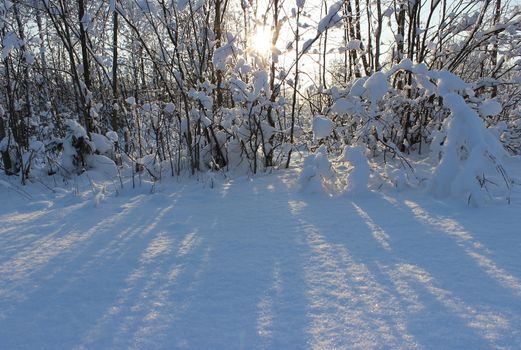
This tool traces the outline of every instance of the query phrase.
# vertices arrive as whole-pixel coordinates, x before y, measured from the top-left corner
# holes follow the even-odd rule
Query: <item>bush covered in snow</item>
[[[321,146],[314,154],[310,154],[305,158],[302,171],[299,176],[299,180],[302,191],[306,193],[323,193],[327,191],[327,184],[333,176],[333,173],[331,168],[331,164],[328,158],[328,153],[325,146]]]
[[[1,164],[6,174],[26,177],[58,172],[71,177],[91,169],[103,169],[108,175],[127,170],[131,177],[150,176],[155,182],[167,174],[174,176],[227,172],[250,174],[295,166],[301,154],[309,154],[302,176],[319,189],[320,180],[336,182],[335,192],[347,184],[349,193],[362,188],[424,188],[438,196],[460,196],[475,201],[500,194],[507,195],[511,185],[502,158],[506,156],[498,139],[510,153],[521,154],[520,125],[521,78],[520,7],[508,2],[477,1],[465,3],[432,1],[429,7],[417,1],[366,2],[364,6],[352,6],[341,0],[326,5],[322,18],[316,18],[315,4],[301,0],[286,8],[280,1],[267,6],[246,1],[229,3],[184,0],[176,3],[141,1],[108,1],[70,2],[70,8],[55,0],[34,3],[8,1],[0,6],[1,47],[0,140]],[[332,159],[331,169],[339,169],[334,181],[316,163]],[[106,33],[112,33],[112,45],[107,46]],[[69,16],[84,11],[81,21]],[[370,172],[362,158],[368,157]],[[65,24],[48,27],[46,23]],[[385,45],[388,37],[396,39]]]
[[[362,78],[354,82],[351,87],[338,95],[330,109],[330,115],[336,115],[342,127],[340,134],[346,144],[362,140],[372,151],[372,156],[385,162],[394,161],[402,162],[407,170],[412,169],[409,161],[419,156],[429,158],[435,169],[428,180],[429,191],[439,197],[458,196],[477,202],[483,200],[487,193],[490,198],[500,194],[507,197],[511,184],[501,160],[508,155],[499,139],[504,132],[496,132],[496,127],[486,127],[486,118],[501,113],[502,109],[497,100],[477,95],[472,84],[466,83],[456,75],[446,70],[430,70],[423,64],[415,65],[407,59],[385,72],[378,72],[368,78]],[[395,183],[404,181],[394,179],[382,169],[383,176]],[[409,85],[406,90],[398,82],[405,79]]]
[[[350,170],[347,176],[347,185],[345,190],[349,194],[359,194],[367,192],[370,173],[370,169],[365,153],[365,146],[359,146],[346,146],[343,152],[342,157],[344,161],[348,162],[350,166]]]
[[[62,151],[60,162],[62,173],[68,177],[74,174],[79,174],[86,170],[93,169],[105,174],[110,177],[114,177],[117,173],[117,169],[113,160],[108,157],[113,156],[114,148],[114,143],[106,137],[100,134],[92,133],[89,138],[84,128],[77,122],[70,119],[66,121],[67,129],[66,135],[62,141],[63,153]]]

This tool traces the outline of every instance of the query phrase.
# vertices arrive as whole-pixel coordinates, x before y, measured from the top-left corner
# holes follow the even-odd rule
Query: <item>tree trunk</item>
[[[498,59],[498,46],[499,46],[498,42],[499,38],[497,33],[494,38],[494,42],[491,54],[491,58],[492,64],[491,71],[492,69],[491,77],[494,78],[497,73]],[[500,20],[501,14],[501,0],[496,0],[496,4],[494,16],[494,26],[498,24]],[[493,85],[491,93],[491,97],[493,98],[497,96],[497,85]]]
[[[118,82],[118,32],[119,28],[118,17],[118,12],[114,9],[113,18],[113,28],[112,55],[113,53],[112,62],[112,88],[113,98],[112,115],[111,124],[113,131],[118,132],[120,127],[119,116],[118,114],[119,110],[119,105]]]
[[[86,131],[89,133],[94,131],[94,121],[92,117],[90,112],[91,106],[91,98],[90,96],[91,92],[90,65],[87,38],[87,34],[84,27],[85,5],[84,0],[78,0],[78,15],[80,34],[80,39],[82,56],[83,76],[86,91],[83,92],[83,96],[85,97],[85,104],[84,108],[86,111]]]

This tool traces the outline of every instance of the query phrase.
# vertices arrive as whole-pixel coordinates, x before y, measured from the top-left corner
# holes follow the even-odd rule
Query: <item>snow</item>
[[[468,88],[468,84],[465,83],[461,78],[454,74],[450,72],[445,70],[440,70],[442,71],[432,72],[432,75],[435,75],[437,78],[438,94],[441,96],[452,93],[460,92],[464,91]]]
[[[106,138],[108,138],[111,142],[116,143],[118,142],[119,138],[118,134],[116,132],[112,131],[108,131],[106,134]]]
[[[31,52],[26,51],[25,53],[24,51],[24,58],[25,62],[29,65],[33,65],[35,61],[35,59]]]
[[[142,183],[141,187],[120,189],[117,194],[92,186],[83,176],[68,188],[56,188],[54,193],[37,183],[24,188],[30,200],[15,191],[16,183],[0,187],[0,274],[0,343],[4,349],[136,348],[143,349],[378,349],[515,349],[521,347],[521,275],[519,217],[521,198],[518,187],[513,204],[473,208],[454,202],[439,202],[417,192],[370,193],[366,196],[320,196],[302,193],[296,181],[295,169],[252,178],[221,178],[210,189],[199,182]]]
[[[357,39],[353,39],[348,42],[347,43],[345,47],[346,50],[360,50],[361,48],[362,42],[359,40]]]
[[[502,108],[501,104],[496,100],[494,99],[490,99],[485,101],[480,105],[479,110],[479,114],[484,117],[489,116],[495,116],[501,113],[502,109]]]
[[[91,2],[79,17],[65,11],[62,1],[1,1],[0,6],[0,59],[4,59],[5,89],[10,88],[0,112],[0,349],[521,349],[521,219],[521,94],[520,7],[505,2],[497,19],[491,1],[446,2],[410,0],[356,3],[353,8],[344,0],[332,0],[322,6],[301,0],[288,3],[241,1],[220,18],[210,0],[144,0]],[[69,66],[60,51],[81,58],[76,31],[65,42],[58,23],[82,24],[92,38],[107,38],[106,28],[116,28],[119,17],[121,38],[113,38],[121,56],[104,40],[89,41],[90,60],[101,68],[91,75],[81,62]],[[122,84],[109,84],[117,61],[121,64]],[[242,34],[257,27],[257,38]],[[380,42],[372,44],[376,30],[381,30]],[[241,5],[244,19],[237,18],[237,5]],[[71,79],[60,79],[73,73],[78,90]]]
[[[18,38],[17,38],[15,33],[13,32],[8,32],[5,36],[2,43],[3,47],[2,51],[0,56],[3,61],[10,53],[17,44],[18,42]]]
[[[227,43],[220,47],[215,50],[213,56],[212,60],[214,67],[218,70],[225,70],[228,61],[230,57],[234,55],[238,51],[235,47],[235,37],[229,35],[227,38]]]
[[[130,97],[129,97],[125,100],[127,104],[131,105],[129,106],[134,106],[136,103],[136,101],[134,97],[132,96]]]
[[[136,2],[139,8],[145,13],[149,13],[153,12],[154,8],[154,3],[148,0],[137,0]]]
[[[110,178],[114,178],[118,173],[117,167],[113,160],[112,160],[106,156],[96,154],[92,154],[87,156],[87,163],[90,169],[92,169],[105,175]]]
[[[37,152],[43,150],[45,146],[43,142],[36,140],[30,140],[29,147],[31,150]],[[2,149],[1,145],[0,148],[1,149]]]
[[[170,102],[165,104],[164,111],[167,113],[173,113],[175,109],[175,105],[172,103]]]
[[[313,134],[315,140],[319,140],[328,137],[332,133],[333,127],[334,125],[332,121],[326,117],[321,115],[318,115],[313,118],[312,126]]]
[[[331,113],[336,114],[344,114],[355,113],[357,109],[355,103],[349,99],[347,98],[340,98],[335,101],[335,102],[331,108]]]
[[[254,78],[254,83],[253,81],[254,89],[253,93],[250,97],[250,101],[253,101],[260,97],[262,91],[264,91],[268,96],[269,94],[269,83],[268,74],[267,72],[263,70],[259,70],[259,71],[254,72],[253,76]]]
[[[15,145],[15,141],[13,137],[11,129],[8,129],[8,133],[7,134],[4,138],[0,140],[0,151],[3,152],[7,151],[10,145]]]
[[[394,187],[399,191],[406,190],[404,189],[409,188],[407,172],[402,168],[400,168],[392,167],[391,165],[387,164],[385,168],[385,174],[386,176]]]
[[[176,2],[176,7],[178,11],[184,11],[188,4],[190,0],[181,0]]]
[[[477,113],[467,105],[461,96],[453,93],[444,96],[444,104],[451,110],[451,116],[446,120],[448,132],[443,148],[443,157],[435,169],[434,173],[429,185],[430,191],[438,197],[446,197],[451,195],[466,196],[475,204],[483,200],[484,195],[480,181],[484,181],[490,175],[485,172],[491,168],[497,170],[502,166],[501,161],[505,156],[505,150],[499,141],[483,124]],[[497,185],[501,183],[493,181]]]
[[[370,76],[365,82],[363,86],[366,90],[365,92],[366,96],[370,99],[372,105],[375,106],[378,100],[382,99],[387,92],[389,87],[389,83],[388,83],[386,74],[382,72],[376,72]]]
[[[71,136],[73,136],[77,138],[86,138],[87,134],[85,130],[79,123],[74,120],[70,119],[66,119],[65,123],[69,132]]]
[[[317,194],[325,192],[325,182],[333,176],[331,168],[331,164],[328,158],[326,146],[322,145],[316,152],[315,154],[309,154],[304,161],[303,168],[299,175],[299,183],[302,192],[310,194]]]
[[[365,93],[367,92],[365,86],[365,84],[368,78],[367,77],[363,77],[356,80],[355,81],[352,86],[350,90],[349,95],[353,97],[357,97],[361,96]]]
[[[94,144],[95,146],[95,150],[102,154],[106,154],[112,151],[113,147],[113,144],[109,138],[103,135],[96,133],[91,133],[90,136],[91,140]],[[114,133],[110,135],[114,136]],[[116,136],[117,138],[117,133]]]
[[[315,41],[316,41],[315,38],[311,38],[307,40],[303,43],[302,50],[303,53],[307,53],[310,49]]]
[[[368,190],[368,185],[370,173],[370,169],[365,152],[365,146],[358,145],[356,146],[346,146],[342,156],[344,161],[348,162],[352,168],[347,177],[347,185],[346,192],[348,195],[366,193]]]
[[[319,22],[317,28],[317,33],[320,34],[328,29],[336,26],[340,24],[343,18],[338,14],[343,5],[345,1],[341,0],[330,6],[327,14]]]

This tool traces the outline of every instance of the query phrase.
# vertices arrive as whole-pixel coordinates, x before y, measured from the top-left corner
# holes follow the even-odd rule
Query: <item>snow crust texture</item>
[[[4,187],[0,201],[0,349],[502,349],[521,349],[521,273],[518,194],[510,206],[471,208],[454,203],[442,203],[420,195],[397,193],[391,198],[377,193],[334,197],[312,195],[299,191],[298,175],[293,171],[249,179],[227,180],[204,189],[197,183],[179,183],[157,188],[152,195],[146,185],[134,190],[127,189],[96,204],[84,199],[81,185],[76,196],[61,190],[51,194],[30,186],[31,201]],[[361,152],[352,149],[348,155],[354,159]]]

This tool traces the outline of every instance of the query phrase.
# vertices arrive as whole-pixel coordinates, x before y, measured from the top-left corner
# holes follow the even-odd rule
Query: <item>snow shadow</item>
[[[374,235],[357,216],[355,209],[347,207],[345,202],[338,206],[326,204],[333,199],[327,198],[307,198],[303,196],[289,202],[293,215],[299,219],[301,232],[305,237],[307,261],[305,269],[308,304],[307,308],[309,323],[307,329],[310,347],[318,349],[325,348],[332,349],[337,348],[364,349],[379,348],[384,344],[392,348],[414,348],[418,346],[414,337],[407,329],[406,317],[400,308],[399,300],[388,290],[386,282],[380,280],[380,274],[370,270],[373,264],[357,258],[352,252],[350,247],[358,245],[366,249],[386,252],[390,247],[388,243],[382,245],[383,230],[379,229]]]
[[[521,280],[507,271],[494,261],[493,253],[468,230],[456,219],[443,215],[430,213],[418,203],[410,200],[405,200],[404,203],[410,210],[416,219],[429,230],[435,233],[447,235],[452,238],[457,245],[470,257],[472,258],[487,275],[505,288],[509,289],[517,296],[521,299]],[[486,231],[489,238],[496,235],[500,237],[505,233],[508,235],[508,231],[513,225],[506,225],[503,227],[507,232],[503,232],[502,225],[498,222],[489,226]],[[517,245],[520,246],[521,238],[517,240]],[[494,221],[499,218],[490,217]]]
[[[201,229],[208,244],[208,265],[196,278],[190,292],[191,306],[185,310],[182,321],[172,326],[174,347],[196,349],[206,348],[221,349],[269,349],[274,348],[297,349],[306,347],[304,334],[305,308],[306,299],[303,293],[304,278],[299,267],[303,265],[298,249],[296,227],[279,196],[286,198],[287,187],[281,185],[276,187],[264,178],[260,177],[252,180],[243,179],[226,182],[216,190],[214,196],[205,196],[205,205],[200,208],[201,217],[197,221],[206,223]]]
[[[491,349],[521,346],[521,333],[520,302],[515,293],[508,291],[516,288],[517,278],[500,269],[486,254],[486,261],[478,259],[473,244],[455,241],[450,229],[438,227],[438,232],[413,214],[407,204],[390,201],[377,193],[363,196],[332,198],[299,195],[289,202],[290,211],[301,223],[302,233],[306,235],[309,248],[309,265],[306,270],[311,325],[308,330],[313,348],[379,348],[383,345],[393,348],[421,348],[426,347]],[[489,284],[482,281],[492,278]]]
[[[165,230],[165,222],[174,209],[178,194],[168,197],[139,195],[129,198],[114,198],[112,204],[95,208],[87,204],[49,210],[46,214],[46,219],[39,219],[26,225],[19,224],[18,236],[28,236],[24,247],[14,241],[19,251],[6,257],[0,266],[0,324],[0,339],[9,348],[22,344],[40,348],[57,342],[62,348],[70,348],[77,344],[83,332],[107,317],[107,313],[115,314],[121,300],[127,295],[132,302],[146,296],[146,290],[162,291],[163,284],[167,285],[175,274],[175,266],[154,262],[169,253],[172,248],[177,249],[176,256],[187,257],[198,241],[195,231],[181,226]],[[118,317],[108,332],[132,323],[132,317]],[[154,319],[153,314],[148,313],[142,318]],[[7,236],[6,244],[14,244]],[[47,226],[38,226],[45,221]]]
[[[360,204],[376,224],[386,228],[387,233],[391,238],[391,245],[394,249],[390,256],[380,255],[379,266],[388,276],[404,301],[404,306],[413,312],[408,316],[411,331],[416,334],[422,334],[423,344],[439,344],[443,347],[501,348],[507,346],[519,346],[521,339],[519,332],[521,321],[519,316],[520,304],[518,298],[513,298],[511,293],[491,279],[472,255],[463,253],[459,244],[453,240],[449,227],[444,226],[437,232],[410,212],[410,201],[402,199],[398,201],[374,201],[370,203]],[[432,204],[429,214],[426,209],[423,214],[433,217],[441,209]],[[476,221],[482,219],[474,212],[468,212]],[[480,224],[472,229],[477,235],[480,231]],[[430,328],[430,332],[425,332],[425,328]]]
[[[109,198],[97,206],[79,199],[39,201],[0,215],[0,348],[157,349],[288,349],[461,348],[484,349],[521,347],[520,267],[516,249],[520,242],[507,231],[505,244],[487,234],[489,215],[502,215],[497,211],[477,217],[473,214],[449,212],[432,200],[392,197],[371,193],[362,196],[330,197],[300,194],[295,187],[296,174],[290,171],[273,176],[227,180],[211,189],[195,184],[177,185],[157,194],[142,194],[130,191],[118,197]]]
[[[290,221],[283,201],[278,205],[277,196],[285,187],[274,188],[261,178],[257,184],[241,181],[226,186],[226,200],[218,189],[213,192],[194,186],[181,187],[170,194],[130,195],[109,199],[96,208],[90,203],[72,201],[69,206],[44,208],[45,212],[22,218],[19,214],[3,217],[4,222],[17,227],[17,234],[1,234],[2,251],[0,266],[0,341],[2,348],[209,348],[243,349],[280,347],[289,348],[304,348],[305,301],[300,256],[297,251],[295,224]]]

